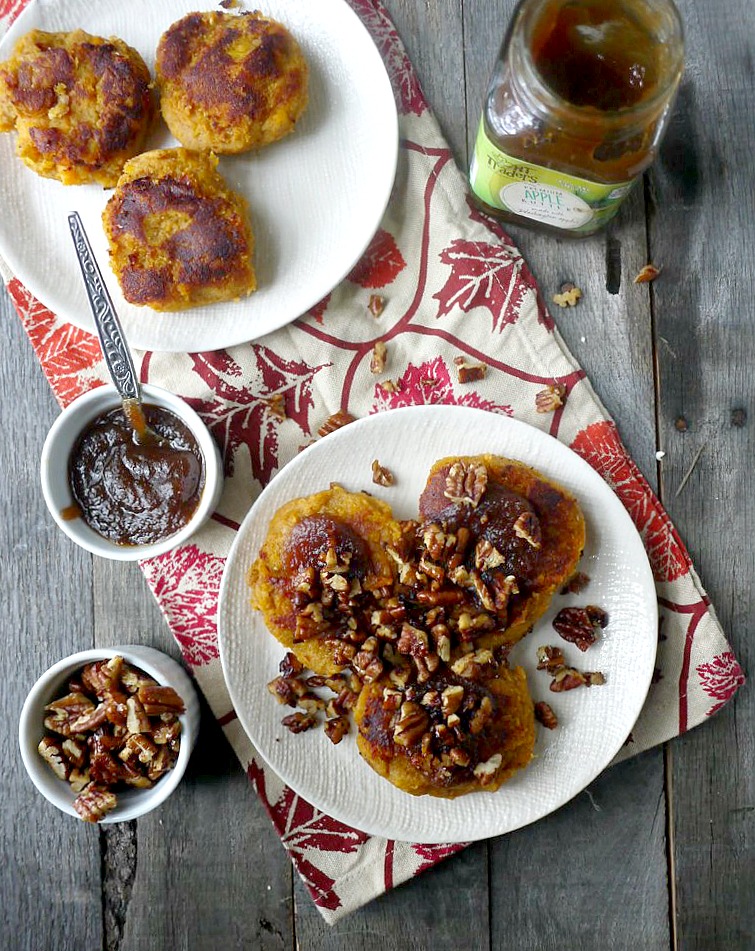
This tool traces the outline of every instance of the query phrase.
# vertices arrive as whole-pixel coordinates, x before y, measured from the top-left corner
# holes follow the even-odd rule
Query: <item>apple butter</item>
[[[139,436],[121,406],[100,415],[83,431],[73,449],[69,462],[69,479],[78,513],[93,530],[116,544],[133,546],[153,544],[174,535],[190,521],[198,505],[205,482],[205,472],[203,456],[191,431],[174,412],[147,403],[143,408],[148,429]]]

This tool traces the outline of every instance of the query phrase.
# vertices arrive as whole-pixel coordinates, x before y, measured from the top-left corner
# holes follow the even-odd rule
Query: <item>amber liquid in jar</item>
[[[564,236],[586,236],[598,230],[615,214],[632,185],[653,160],[669,117],[684,62],[681,24],[672,0],[526,0],[517,8],[488,88],[470,172],[473,199],[486,211],[504,219],[528,224]]]

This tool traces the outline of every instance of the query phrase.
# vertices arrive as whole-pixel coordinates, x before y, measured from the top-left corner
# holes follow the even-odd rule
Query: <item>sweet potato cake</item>
[[[236,299],[257,289],[252,257],[254,240],[245,199],[230,189],[216,169],[217,161],[214,155],[177,148],[146,152],[127,162],[116,188],[103,213],[103,224],[110,246],[110,264],[117,277],[126,300],[136,305],[146,305],[158,311],[175,311],[215,302]]]
[[[209,149],[219,153],[237,153],[264,146],[289,134],[304,111],[308,100],[308,67],[297,42],[283,25],[257,12],[228,13],[208,11],[191,13],[172,25],[161,37],[157,50],[156,69],[160,90],[162,114],[172,134],[185,146],[196,149]]]
[[[480,790],[495,791],[518,770],[524,768],[532,758],[535,736],[533,703],[529,693],[524,669],[493,665],[491,656],[490,668],[474,680],[457,675],[452,669],[442,668],[428,680],[398,690],[387,677],[365,685],[360,694],[354,713],[358,728],[357,745],[362,756],[373,769],[397,787],[411,794],[451,798]]]
[[[115,184],[127,159],[135,155],[143,148],[156,112],[148,69],[138,52],[118,38],[103,39],[80,30],[56,34],[33,29],[19,40],[10,59],[0,65],[0,131],[17,131],[16,152],[24,163],[41,176],[56,179],[67,185],[96,182],[108,188]]]
[[[477,649],[514,644],[544,614],[554,594],[573,576],[585,544],[585,521],[576,499],[561,486],[520,462],[486,454],[473,457],[450,457],[434,463],[419,502],[423,536],[429,540],[437,536],[435,547],[441,562],[448,556],[439,541],[454,538],[458,556],[452,570],[444,569],[446,579],[471,594],[472,613],[467,602],[446,620],[459,631],[460,609],[471,615],[469,631]],[[460,632],[461,641],[470,635]],[[473,630],[478,617],[480,626]]]
[[[397,544],[401,529],[387,504],[364,493],[350,493],[338,485],[317,494],[288,502],[275,513],[259,556],[250,568],[248,579],[252,592],[252,605],[263,613],[268,629],[280,642],[293,651],[300,661],[317,674],[329,675],[340,670],[354,658],[357,646],[367,639],[375,592],[393,583],[394,571],[385,547]]]

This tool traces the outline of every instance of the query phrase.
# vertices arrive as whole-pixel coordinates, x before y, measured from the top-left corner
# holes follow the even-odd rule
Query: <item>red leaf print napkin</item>
[[[300,798],[260,761],[232,712],[218,656],[216,620],[218,591],[225,560],[237,528],[262,486],[301,449],[330,414],[344,407],[357,417],[408,404],[446,403],[472,406],[518,418],[548,431],[578,452],[601,474],[623,502],[644,539],[656,579],[661,615],[657,673],[643,712],[622,755],[627,756],[668,739],[705,720],[731,698],[744,679],[681,542],[667,516],[626,451],[586,378],[559,338],[525,262],[506,234],[468,205],[465,183],[423,98],[410,62],[379,0],[349,0],[375,39],[390,73],[399,111],[402,141],[396,183],[384,219],[364,257],[341,284],[303,318],[265,338],[227,351],[193,354],[137,353],[141,379],[180,393],[204,416],[224,452],[227,485],[215,518],[188,545],[142,564],[144,574],[193,673],[262,799],[283,842],[324,917],[331,922],[463,847],[386,841],[338,823]],[[106,379],[95,338],[57,319],[11,277],[8,287],[42,366],[61,405]],[[535,393],[556,381],[567,387],[567,401],[553,414],[535,412]],[[455,355],[488,364],[487,377],[475,384],[460,385],[453,363]],[[387,343],[390,392],[368,370],[374,340]],[[21,3],[0,0],[0,13],[8,22]],[[386,309],[376,318],[369,310],[371,295],[383,297]],[[271,410],[272,400],[285,406],[285,419]]]

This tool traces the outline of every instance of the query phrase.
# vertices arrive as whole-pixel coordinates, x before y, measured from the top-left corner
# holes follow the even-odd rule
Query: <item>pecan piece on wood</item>
[[[582,297],[582,290],[572,282],[566,282],[561,285],[560,293],[554,294],[552,298],[553,302],[558,306],[563,308],[576,306],[579,301]]]
[[[657,267],[651,263],[649,263],[641,268],[641,269],[635,277],[633,282],[637,284],[651,282],[657,278],[661,272],[661,268]]]

